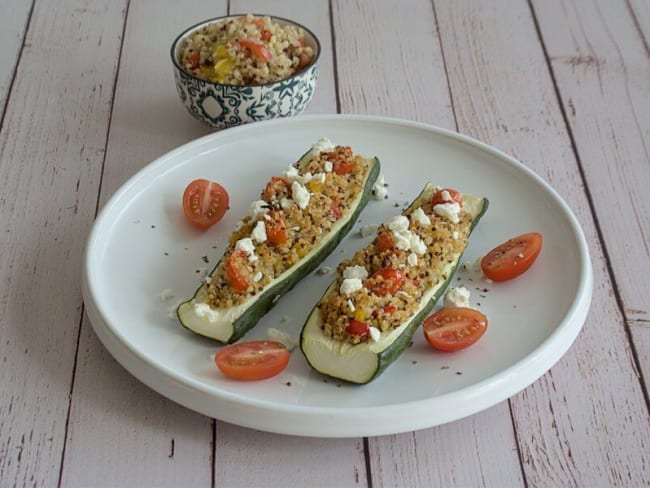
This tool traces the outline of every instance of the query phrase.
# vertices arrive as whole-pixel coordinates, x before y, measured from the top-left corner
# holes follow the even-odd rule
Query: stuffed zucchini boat
[[[301,349],[311,367],[324,375],[358,384],[368,383],[382,373],[408,346],[415,330],[430,312],[449,284],[466,247],[470,233],[488,207],[487,199],[461,194],[453,190],[435,188],[428,183],[422,192],[402,214],[379,226],[376,237],[370,245],[339,265],[337,271],[338,277],[328,288],[309,316],[301,332]]]
[[[367,203],[380,171],[379,159],[355,155],[350,147],[333,145],[328,139],[321,139],[281,176],[272,177],[261,194],[261,198],[251,204],[251,214],[241,220],[231,237],[226,252],[192,298],[178,306],[177,315],[182,325],[197,334],[225,343],[232,343],[242,337],[275,304],[278,299],[325,258],[348,232]]]

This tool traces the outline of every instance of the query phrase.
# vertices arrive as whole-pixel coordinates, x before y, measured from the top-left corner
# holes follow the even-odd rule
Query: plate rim
[[[543,376],[567,351],[581,330],[590,306],[593,287],[593,274],[587,242],[578,220],[561,196],[541,177],[513,157],[494,147],[463,134],[425,123],[384,116],[346,114],[318,114],[260,122],[208,134],[183,144],[160,156],[139,170],[118,188],[102,207],[91,229],[84,251],[81,287],[86,313],[95,332],[112,356],[135,377],[157,392],[186,407],[212,417],[246,427],[283,434],[323,437],[353,437],[392,434],[431,427],[472,415],[512,396]],[[179,375],[172,369],[156,364],[134,347],[110,324],[105,312],[95,303],[90,259],[106,220],[124,195],[137,183],[171,159],[207,144],[214,148],[219,147],[219,141],[267,126],[281,126],[313,122],[324,123],[342,120],[363,123],[377,123],[421,130],[459,141],[491,154],[523,172],[545,190],[564,213],[576,239],[576,245],[581,259],[577,292],[570,306],[551,334],[539,345],[519,361],[489,377],[453,391],[423,399],[372,407],[321,407],[280,404],[215,389],[195,379]],[[425,414],[438,404],[454,405],[453,412],[433,418]],[[370,425],[360,421],[369,416],[376,420]],[[194,396],[197,394],[210,397],[208,402]],[[294,418],[298,413],[304,418],[299,422]],[[470,406],[468,401],[457,403],[464,398],[473,400]]]

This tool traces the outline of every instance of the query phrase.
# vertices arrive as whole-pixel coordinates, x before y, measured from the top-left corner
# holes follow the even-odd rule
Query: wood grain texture
[[[367,487],[363,439],[325,439],[293,437],[255,431],[220,422],[217,427],[217,446],[215,456],[217,469],[215,477],[216,486],[245,488],[256,486],[275,487],[298,486],[321,487]]]
[[[502,1],[489,3],[436,2],[442,37],[459,129],[513,154],[551,183],[566,200],[582,224],[594,263],[595,285],[591,310],[584,329],[571,349],[549,373],[511,400],[515,425],[523,458],[525,479],[530,486],[605,486],[620,485],[639,486],[647,482],[648,467],[645,454],[650,446],[650,434],[648,413],[630,352],[623,319],[612,292],[612,286],[581,178],[558,103],[553,83],[535,30],[530,8],[523,2]],[[509,25],[508,29],[492,29],[496,24]],[[550,7],[549,2],[540,2],[539,9]],[[554,18],[557,25],[562,17],[558,12]],[[587,172],[598,171],[590,166]]]
[[[29,16],[33,2],[29,1],[14,0],[3,3],[3,10],[0,19],[0,121],[3,115],[9,88],[17,66],[19,53],[23,45],[24,37],[26,32]]]
[[[624,3],[593,0],[578,7],[574,2],[558,1],[534,3],[541,29],[585,173],[623,303],[625,315],[630,319],[650,319],[650,199],[646,193],[650,182],[650,58],[645,41],[636,28],[632,13]],[[644,23],[646,17],[639,15],[637,19]],[[616,195],[616,205],[612,205],[612,195]]]
[[[102,346],[85,317],[82,327],[71,408],[69,429],[63,468],[62,486],[209,486],[212,475],[212,420],[181,407],[154,392],[123,370]],[[203,19],[226,14],[226,2],[196,1],[190,5],[173,1],[132,0],[129,7],[119,75],[116,90],[101,191],[101,203],[105,202],[124,180],[161,154],[208,131],[187,113],[176,93],[168,48],[178,33]],[[151,12],[157,10],[166,12],[156,17],[155,28],[151,26]]]
[[[39,2],[34,9],[20,64],[6,111],[5,121],[0,136],[0,284],[0,335],[2,339],[0,381],[0,486],[56,485],[59,474],[78,330],[81,314],[81,297],[78,283],[83,242],[92,221],[104,152],[106,134],[124,12],[122,2],[82,1],[69,0],[58,2]]]
[[[334,18],[342,112],[371,113],[409,118],[453,129],[455,124],[433,10],[430,2],[410,2],[408,9],[400,7],[399,1],[374,2],[371,12],[361,3],[341,2],[335,3]],[[511,418],[507,402],[502,403],[478,415],[443,426],[411,433],[368,439],[372,483],[377,486],[517,486],[523,484]],[[417,77],[404,77],[403,73],[418,73]]]

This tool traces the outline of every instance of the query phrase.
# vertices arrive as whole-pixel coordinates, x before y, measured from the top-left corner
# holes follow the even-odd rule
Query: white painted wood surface
[[[261,0],[162,2],[151,0],[33,2],[14,0],[4,3],[0,23],[0,108],[7,102],[0,137],[0,486],[507,486],[647,486],[650,425],[646,390],[650,357],[648,232],[650,164],[647,148],[650,137],[650,4],[643,1],[454,1],[374,1],[265,2]],[[131,377],[106,353],[83,316],[78,281],[83,243],[97,207],[135,171],[171,148],[207,132],[184,111],[174,91],[167,46],[184,26],[228,11],[258,11],[295,19],[314,29],[323,44],[319,85],[309,111],[381,114],[418,120],[464,132],[513,154],[555,186],[575,211],[589,240],[596,279],[592,309],[584,329],[572,348],[550,372],[512,399],[467,419],[419,432],[366,439],[308,439],[263,433],[215,421],[169,402]]]

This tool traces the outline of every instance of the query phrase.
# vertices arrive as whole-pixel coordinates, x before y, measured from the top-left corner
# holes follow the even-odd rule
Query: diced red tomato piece
[[[288,238],[286,223],[283,217],[283,211],[271,211],[267,213],[269,220],[264,219],[267,237],[270,243],[277,244],[285,244]]]
[[[366,285],[372,293],[378,296],[384,296],[390,294],[395,294],[403,285],[406,279],[406,277],[398,270],[388,268],[377,271],[370,276],[366,282]]]
[[[363,337],[367,336],[369,333],[369,324],[365,322],[359,321],[352,318],[349,322],[347,329],[347,332],[352,335]]]
[[[446,188],[440,190],[433,195],[431,202],[434,205],[438,204],[451,203],[455,202],[462,205],[462,195],[459,191],[452,189]],[[447,192],[450,199],[445,199],[443,196],[443,192]]]
[[[236,251],[229,256],[226,262],[226,276],[229,284],[236,292],[244,292],[248,287],[248,268],[247,270],[248,255],[243,251]]]

